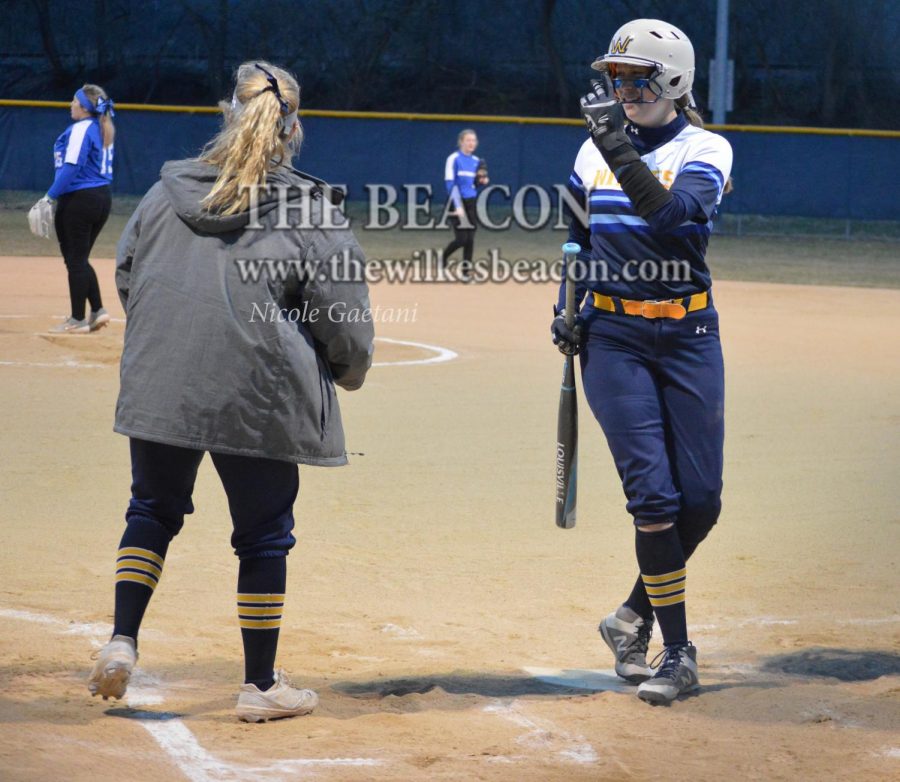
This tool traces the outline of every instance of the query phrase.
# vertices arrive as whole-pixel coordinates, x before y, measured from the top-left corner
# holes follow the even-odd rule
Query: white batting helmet
[[[610,65],[617,63],[653,67],[655,71],[651,79],[657,86],[660,98],[676,99],[690,92],[693,82],[695,70],[694,50],[689,38],[679,29],[664,21],[653,19],[638,19],[629,22],[619,28],[611,40],[608,53],[599,57],[591,66],[597,70],[608,70]]]

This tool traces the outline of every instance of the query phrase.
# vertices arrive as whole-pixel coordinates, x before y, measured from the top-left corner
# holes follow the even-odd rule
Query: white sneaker
[[[651,704],[669,703],[681,694],[699,689],[699,679],[696,661],[696,648],[689,643],[684,645],[667,647],[662,653],[663,661],[652,677],[640,685],[637,692],[639,698]]]
[[[90,677],[88,686],[92,696],[101,695],[105,701],[110,697],[121,699],[125,692],[133,669],[138,658],[134,639],[121,635],[115,635],[105,646],[93,655],[96,662]]]
[[[246,722],[263,722],[267,720],[305,715],[311,713],[318,703],[318,696],[314,691],[307,689],[299,689],[292,687],[284,672],[280,670],[275,672],[275,682],[269,690],[261,691],[255,684],[244,684],[241,688],[236,709],[239,719]]]
[[[70,317],[62,323],[52,327],[49,330],[50,333],[59,334],[86,334],[91,331],[91,327],[87,319],[81,320],[77,320],[72,317]]]
[[[621,606],[618,610],[605,618],[600,624],[598,629],[603,639],[616,657],[615,670],[618,675],[630,683],[638,684],[650,678],[654,673],[645,660],[653,626],[653,617],[646,621],[626,606]]]
[[[105,308],[100,308],[99,310],[91,312],[88,320],[89,326],[89,330],[92,332],[100,329],[107,325],[110,320],[110,316]]]

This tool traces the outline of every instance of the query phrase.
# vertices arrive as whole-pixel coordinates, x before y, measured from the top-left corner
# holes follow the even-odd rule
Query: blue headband
[[[91,101],[82,88],[75,93],[75,97],[84,110],[93,115],[102,115],[107,114],[112,117],[115,116],[113,99],[105,98],[99,98],[96,107]]]

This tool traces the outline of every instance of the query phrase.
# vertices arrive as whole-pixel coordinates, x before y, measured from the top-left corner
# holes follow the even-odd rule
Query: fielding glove
[[[28,220],[30,229],[33,234],[41,238],[50,239],[54,226],[54,221],[56,201],[45,195],[32,207],[28,214]]]
[[[485,159],[481,158],[476,170],[475,181],[476,186],[485,186],[490,182],[487,164]]]

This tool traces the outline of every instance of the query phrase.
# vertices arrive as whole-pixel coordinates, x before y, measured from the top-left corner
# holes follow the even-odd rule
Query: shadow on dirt
[[[376,680],[361,682],[347,682],[331,684],[331,690],[356,698],[384,698],[390,696],[401,697],[414,694],[424,695],[439,690],[452,695],[475,695],[494,698],[549,695],[586,695],[585,689],[545,682],[531,676],[455,672],[443,675]]]
[[[900,654],[867,650],[855,650],[832,648],[812,648],[797,652],[770,657],[761,664],[760,670],[771,673],[781,673],[796,676],[819,677],[830,677],[846,682],[871,681],[883,676],[900,674]]]

